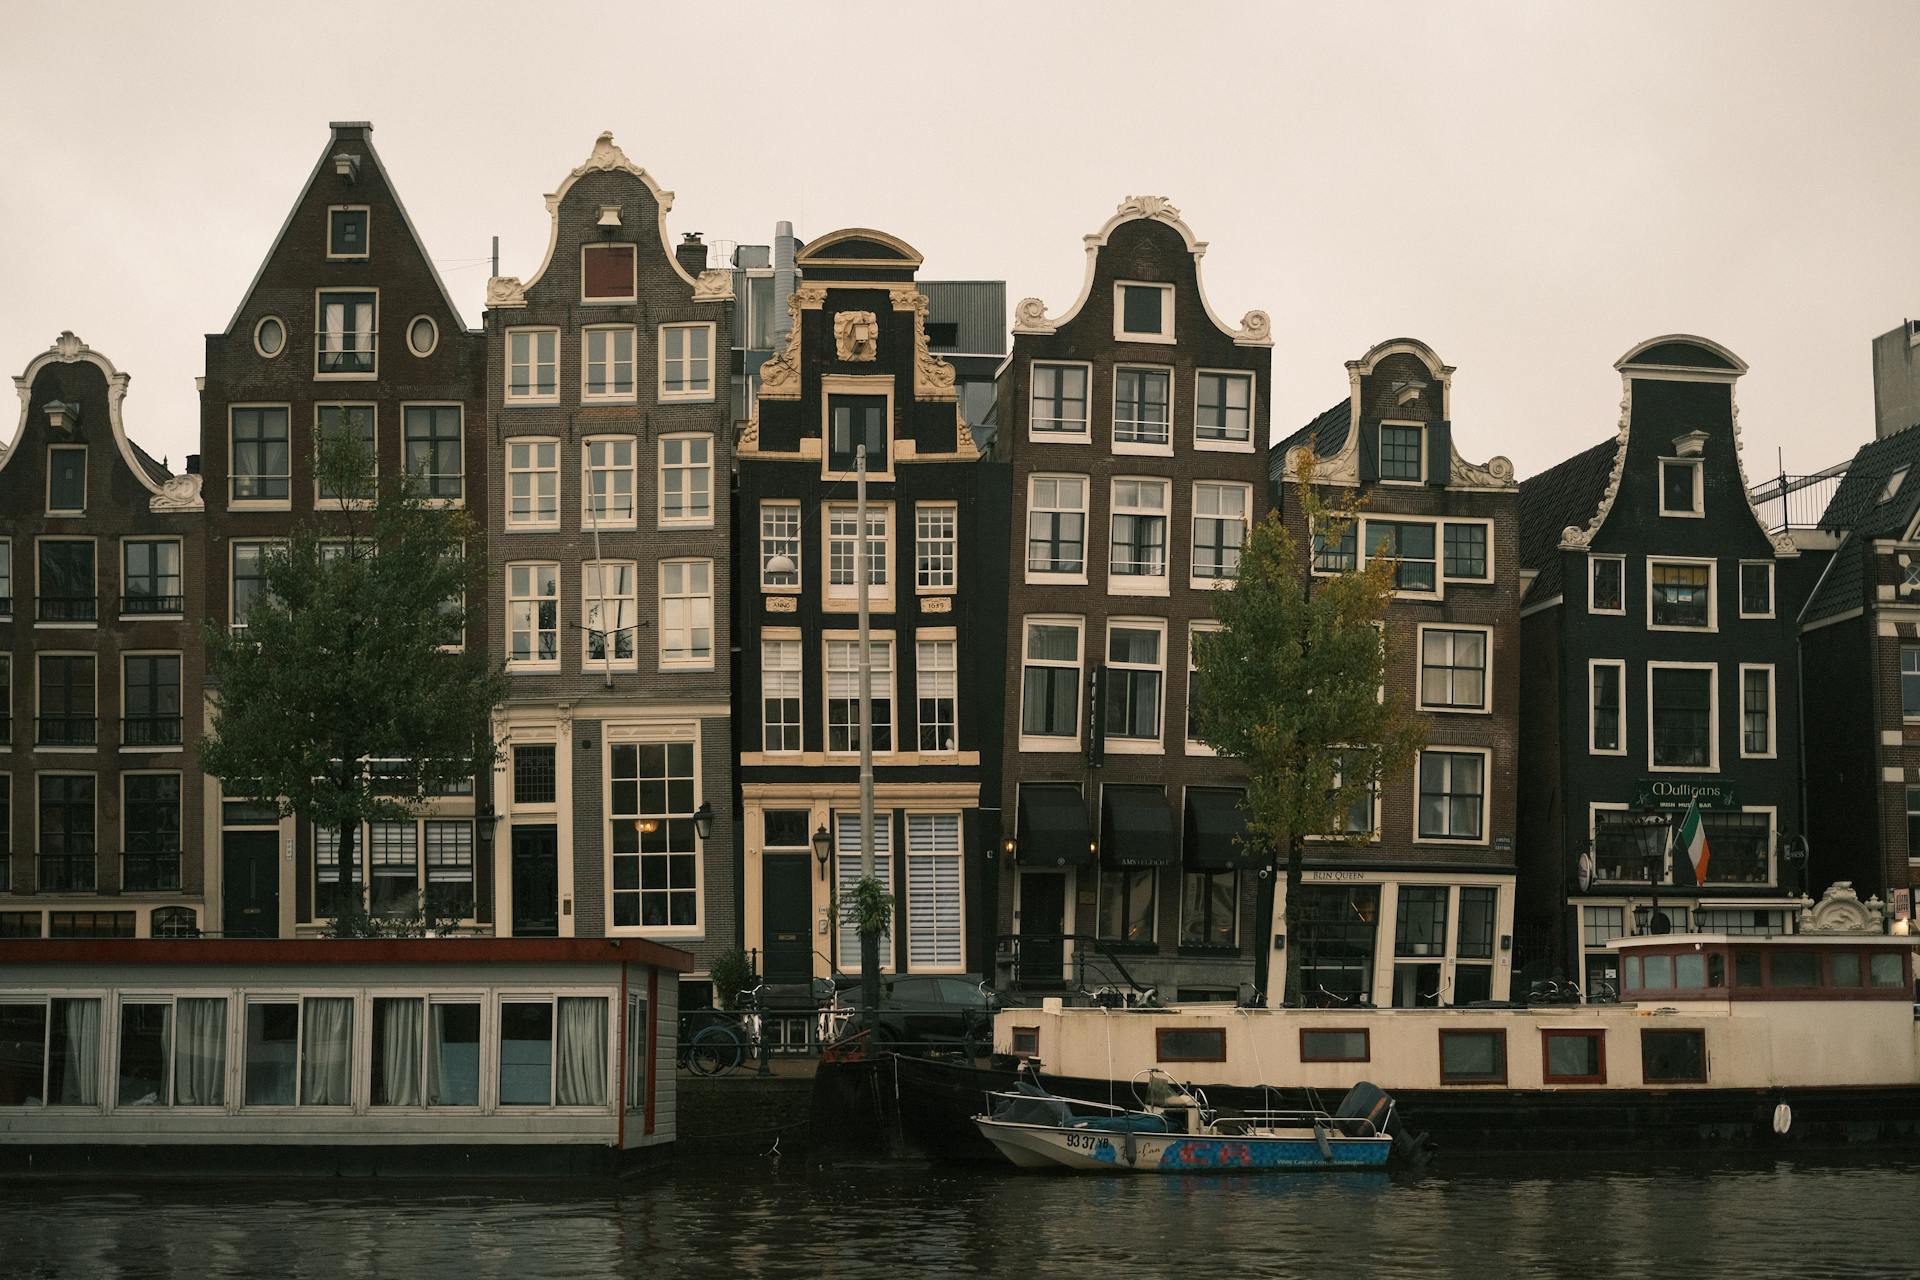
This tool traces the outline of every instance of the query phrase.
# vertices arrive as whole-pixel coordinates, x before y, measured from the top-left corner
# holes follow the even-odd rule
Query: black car
[[[881,975],[875,1048],[884,1049],[900,1045],[956,1048],[975,1054],[990,1051],[997,999],[977,975],[909,975]],[[832,1014],[836,1038],[859,1030],[861,993],[858,978],[839,988]]]

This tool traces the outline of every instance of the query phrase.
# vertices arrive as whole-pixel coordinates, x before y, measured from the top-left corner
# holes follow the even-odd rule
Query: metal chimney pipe
[[[778,221],[775,228],[773,250],[774,274],[774,322],[772,332],[772,345],[775,352],[784,350],[791,323],[787,302],[796,289],[798,277],[795,262],[798,244],[794,236],[792,222]]]

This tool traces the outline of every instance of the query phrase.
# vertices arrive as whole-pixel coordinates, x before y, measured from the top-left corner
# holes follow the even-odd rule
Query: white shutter
[[[836,812],[836,851],[840,905],[838,927],[840,940],[838,966],[845,975],[857,975],[860,970],[860,937],[858,927],[846,920],[846,909],[861,878],[860,814],[856,810]],[[874,867],[876,877],[892,891],[891,811],[875,809],[874,818]],[[893,969],[891,929],[880,935],[880,967],[883,972]]]
[[[907,873],[908,960],[912,970],[961,969],[964,963],[962,924],[963,897],[959,814],[912,814],[908,816]]]

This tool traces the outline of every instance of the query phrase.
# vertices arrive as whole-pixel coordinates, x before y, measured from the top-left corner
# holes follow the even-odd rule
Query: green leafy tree
[[[1394,562],[1379,559],[1323,577],[1309,573],[1308,553],[1278,512],[1250,530],[1234,585],[1214,598],[1220,630],[1195,635],[1199,737],[1221,754],[1240,758],[1250,771],[1244,810],[1251,843],[1286,856],[1286,936],[1297,937],[1304,837],[1365,844],[1370,834],[1345,830],[1349,807],[1372,797],[1382,778],[1405,767],[1424,737],[1405,694],[1384,688],[1388,641],[1384,620],[1393,595]],[[1315,487],[1312,455],[1302,453],[1295,486],[1314,546],[1336,546],[1355,529],[1360,500],[1351,496],[1331,506]],[[1288,991],[1297,991],[1298,947],[1288,949]]]
[[[485,561],[478,526],[468,513],[430,504],[410,475],[375,478],[373,457],[359,441],[334,435],[324,441],[317,466],[323,493],[341,495],[340,510],[304,523],[262,556],[263,593],[246,603],[246,626],[236,631],[208,623],[209,669],[216,685],[211,731],[201,740],[200,759],[206,771],[227,781],[227,793],[272,801],[280,812],[338,832],[342,882],[336,936],[404,936],[433,928],[433,914],[421,905],[386,922],[368,915],[356,876],[356,837],[362,823],[408,820],[427,798],[490,768],[497,754],[489,717],[506,692],[504,669],[479,644],[464,644],[468,601],[477,598]]]

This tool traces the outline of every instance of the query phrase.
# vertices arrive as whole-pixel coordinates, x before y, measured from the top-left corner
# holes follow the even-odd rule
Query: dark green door
[[[278,936],[279,914],[279,832],[264,829],[260,831],[230,831],[223,833],[222,932],[228,938],[269,938]]]
[[[557,828],[551,825],[513,827],[511,848],[512,908],[512,935],[523,937],[558,937],[558,920]]]
[[[1018,964],[1017,981],[1024,986],[1057,986],[1064,977],[1064,928],[1066,905],[1065,875],[1055,871],[1029,871],[1021,874]]]
[[[767,854],[763,856],[762,896],[763,912],[764,979],[771,984],[806,983],[812,975],[812,951],[811,938],[813,857],[806,854]]]

